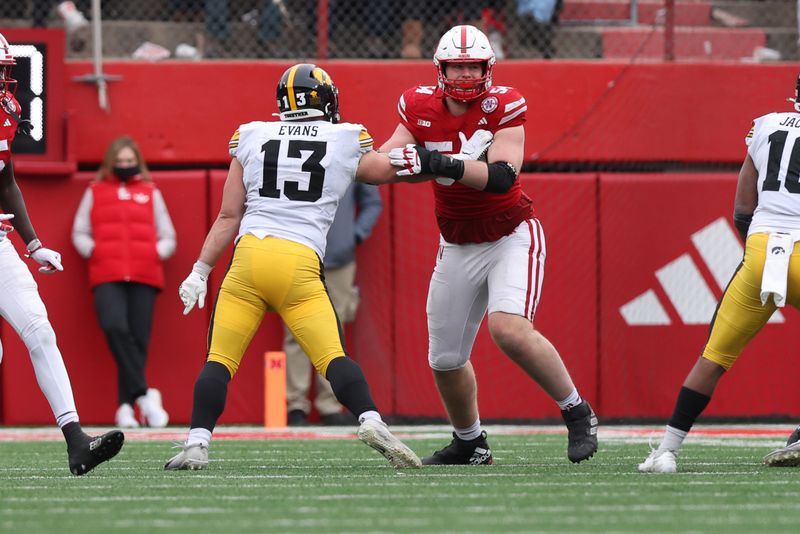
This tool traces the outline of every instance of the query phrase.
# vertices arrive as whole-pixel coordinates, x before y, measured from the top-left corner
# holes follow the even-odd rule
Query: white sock
[[[202,428],[191,428],[186,443],[187,447],[189,445],[200,444],[208,447],[211,440],[212,434],[208,429]]]
[[[358,418],[359,423],[362,423],[367,420],[374,420],[379,422],[383,422],[380,415],[377,411],[372,410],[361,413]]]
[[[566,410],[574,407],[578,405],[582,402],[582,399],[578,393],[577,389],[573,388],[572,392],[563,400],[557,402],[561,410]]]
[[[658,450],[667,449],[677,453],[680,449],[683,441],[688,434],[688,431],[684,431],[667,425],[665,434],[661,444],[658,448]]]
[[[458,438],[465,441],[469,441],[477,438],[481,435],[482,431],[480,420],[479,417],[472,425],[466,428],[455,428],[455,433]]]
[[[72,411],[57,416],[56,421],[59,428],[63,428],[67,424],[74,422],[79,422],[79,418],[77,412]]]
[[[35,326],[21,336],[28,349],[39,387],[49,403],[57,423],[61,427],[70,422],[79,421],[68,374],[61,354],[56,344],[55,335],[49,323],[43,323]]]

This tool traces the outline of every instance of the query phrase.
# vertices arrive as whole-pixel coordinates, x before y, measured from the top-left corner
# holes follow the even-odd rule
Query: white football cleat
[[[359,439],[363,442],[379,452],[389,461],[392,466],[398,469],[407,468],[420,468],[422,463],[418,456],[408,447],[390,432],[386,424],[381,421],[370,419],[362,421],[357,433]]]
[[[156,389],[152,388],[148,388],[147,393],[136,400],[139,407],[143,424],[152,428],[163,428],[167,426],[169,420],[169,416],[163,407],[160,392]]]
[[[648,473],[673,473],[677,472],[677,452],[667,449],[654,449],[643,463],[639,464],[638,468],[639,472]]]
[[[164,470],[198,470],[206,468],[208,464],[208,446],[199,443],[190,445],[180,444],[176,444],[174,447],[181,448],[181,452],[170,459],[164,466]]]
[[[135,417],[134,410],[130,404],[125,403],[119,406],[116,412],[115,417],[116,426],[122,428],[139,428],[139,423]]]
[[[800,466],[800,441],[797,441],[785,447],[772,451],[764,457],[764,462],[767,466],[774,467],[795,467]]]

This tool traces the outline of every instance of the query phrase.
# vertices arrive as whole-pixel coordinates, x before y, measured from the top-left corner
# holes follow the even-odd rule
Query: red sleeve
[[[7,165],[11,158],[11,144],[16,134],[17,122],[14,115],[19,116],[21,107],[17,100],[12,97],[7,97],[0,101],[0,161]]]
[[[495,131],[506,128],[521,125],[526,122],[527,102],[523,95],[516,88],[498,86],[490,89],[490,94],[498,97],[498,109],[493,115],[495,122]]]
[[[415,118],[414,109],[416,101],[416,87],[406,89],[399,99],[397,109],[401,124],[402,124],[409,129],[415,124]]]
[[[425,137],[429,132],[431,121],[431,115],[434,114],[431,108],[431,101],[434,97],[435,91],[435,87],[425,86],[416,86],[406,90],[401,96],[398,105],[398,111],[401,123],[418,141]]]

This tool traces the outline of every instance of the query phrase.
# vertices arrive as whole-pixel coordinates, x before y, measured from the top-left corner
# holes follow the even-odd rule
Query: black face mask
[[[118,167],[116,166],[111,169],[113,173],[121,182],[126,182],[135,176],[139,175],[141,172],[139,165],[131,167]]]

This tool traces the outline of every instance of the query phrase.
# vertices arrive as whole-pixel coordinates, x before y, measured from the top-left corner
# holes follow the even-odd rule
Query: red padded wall
[[[657,161],[661,160],[740,162],[743,156],[742,140],[753,118],[775,110],[790,109],[784,100],[793,93],[797,70],[794,65],[702,64],[636,64],[605,62],[502,61],[495,67],[494,84],[516,86],[528,100],[529,135],[526,140],[527,159],[551,161]],[[258,119],[269,120],[276,109],[274,90],[277,79],[289,63],[262,61],[258,62],[169,62],[165,63],[109,62],[103,67],[108,74],[121,75],[123,80],[109,83],[110,115],[98,109],[96,87],[74,81],[74,77],[92,72],[90,63],[78,62],[67,64],[66,89],[68,108],[77,112],[69,123],[78,162],[99,162],[107,143],[121,131],[134,135],[152,163],[227,163],[226,141],[240,123]],[[345,121],[366,123],[379,144],[389,137],[397,124],[396,104],[401,91],[414,84],[435,84],[435,69],[429,61],[382,61],[378,63],[333,61],[325,63],[341,91],[341,108]]]
[[[81,421],[88,423],[107,423],[113,421],[117,401],[116,368],[96,319],[92,295],[89,290],[86,263],[73,248],[70,237],[74,213],[90,178],[89,174],[81,174],[70,180],[35,179],[22,181],[21,185],[31,217],[44,244],[62,253],[65,271],[52,275],[42,275],[30,264],[45,303],[69,372]],[[187,422],[191,408],[190,395],[194,378],[202,363],[205,344],[205,313],[184,317],[175,289],[189,270],[202,241],[206,219],[206,172],[202,171],[154,172],[154,180],[163,193],[178,235],[177,254],[166,262],[166,290],[157,298],[147,375],[151,385],[162,390],[165,406],[174,422]],[[3,381],[3,421],[8,424],[48,424],[53,422],[53,416],[45,399],[38,388],[26,348],[11,327],[3,321],[2,336],[5,349]],[[18,237],[13,237],[19,251],[23,248]]]
[[[686,254],[697,268],[716,301],[724,290],[716,281],[709,266],[692,242],[692,235],[714,223],[719,224],[716,242],[735,233],[730,220],[736,183],[736,174],[632,174],[628,175],[602,175],[600,182],[600,301],[601,344],[599,357],[601,402],[598,407],[605,416],[634,417],[669,416],[683,380],[701,353],[708,334],[708,324],[685,324],[671,297],[656,277],[656,271]],[[793,385],[798,362],[795,348],[797,311],[786,307],[783,311],[785,323],[767,325],[721,382],[706,415],[741,415],[800,414]],[[669,317],[670,325],[628,325],[619,311],[621,307],[647,290],[652,290]],[[691,301],[693,295],[682,295]]]

